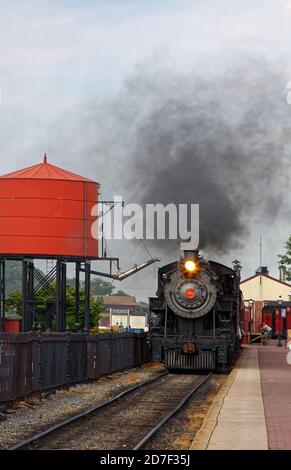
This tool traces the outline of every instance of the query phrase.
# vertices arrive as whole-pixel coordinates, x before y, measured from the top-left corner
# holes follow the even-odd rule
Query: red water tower
[[[0,255],[29,255],[33,257],[53,257],[60,256],[65,257],[93,259],[98,257],[98,241],[93,238],[91,232],[92,223],[97,219],[91,215],[92,207],[98,203],[99,189],[99,183],[60,168],[48,163],[46,154],[42,163],[5,175],[0,177]]]
[[[122,280],[148,266],[157,260],[152,258],[149,261],[117,275],[112,273],[113,265],[119,270],[119,259],[107,256],[102,235],[101,257],[98,252],[98,240],[92,236],[93,223],[96,222],[96,215],[92,216],[92,209],[98,204],[114,206],[115,201],[99,201],[99,183],[50,164],[45,155],[42,163],[0,177],[0,332],[18,328],[17,324],[7,322],[6,307],[6,269],[8,261],[15,260],[22,263],[22,331],[27,332],[36,329],[40,330],[64,332],[69,326],[67,322],[67,264],[75,264],[75,303],[74,307],[75,319],[74,331],[89,330],[91,310],[90,280],[92,275],[104,276],[108,278]],[[106,272],[91,270],[92,259],[108,263]],[[46,273],[35,267],[35,259],[49,260]],[[84,274],[84,293],[82,293],[80,275]],[[83,302],[83,313],[80,307]]]
[[[8,260],[22,261],[22,284],[23,316],[22,327],[23,331],[30,331],[38,325],[43,329],[50,329],[55,323],[57,331],[66,331],[66,275],[68,262],[74,262],[76,271],[76,300],[75,309],[76,325],[80,322],[80,273],[85,272],[85,305],[84,326],[87,330],[90,325],[90,260],[98,259],[98,240],[92,237],[91,229],[96,217],[91,215],[93,207],[98,203],[99,191],[98,183],[48,163],[46,154],[42,163],[0,177],[0,331],[9,331],[16,326],[7,319],[6,312],[6,265]],[[34,264],[34,258],[54,260],[46,274],[36,268]],[[46,292],[54,294],[53,285],[55,285],[55,301],[42,306],[40,294]]]

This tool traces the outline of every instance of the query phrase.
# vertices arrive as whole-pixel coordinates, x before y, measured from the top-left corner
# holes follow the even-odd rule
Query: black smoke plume
[[[143,203],[200,203],[200,248],[220,253],[225,253],[242,245],[257,216],[274,222],[282,205],[282,197],[286,190],[285,181],[287,177],[291,135],[291,107],[287,105],[286,88],[288,77],[273,64],[262,60],[244,60],[240,65],[206,77],[198,72],[186,74],[160,72],[154,68],[141,68],[137,74],[129,80],[115,108],[115,117],[120,139],[121,154],[127,154],[128,161],[122,175],[133,201]],[[173,251],[173,241],[159,242],[159,248]]]
[[[150,61],[143,65],[139,66],[114,99],[108,99],[101,104],[91,104],[77,113],[81,122],[76,122],[76,130],[69,129],[68,135],[58,135],[53,147],[63,147],[63,141],[68,139],[71,157],[87,168],[87,174],[96,176],[101,183],[111,189],[109,197],[114,193],[122,194],[126,202],[151,203],[200,203],[200,247],[214,253],[227,253],[242,246],[257,220],[271,222],[269,230],[276,230],[276,220],[288,191],[289,159],[291,152],[291,107],[287,102],[287,84],[290,78],[286,72],[288,66],[263,59],[230,57],[227,65],[204,66],[187,72],[181,72]],[[157,254],[161,250],[171,255],[179,250],[179,241],[154,242]]]

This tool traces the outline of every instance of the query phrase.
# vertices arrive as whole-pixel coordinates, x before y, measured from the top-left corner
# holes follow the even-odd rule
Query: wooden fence
[[[47,390],[63,387],[96,379],[101,376],[139,365],[148,361],[149,357],[146,340],[146,334],[123,333],[119,334],[100,334],[96,335],[81,333],[22,333],[16,334],[0,333],[0,403],[12,401],[26,396],[32,393],[41,393]]]

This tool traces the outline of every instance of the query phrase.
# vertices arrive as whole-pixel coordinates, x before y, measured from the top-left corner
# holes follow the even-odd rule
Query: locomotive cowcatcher
[[[155,361],[163,361],[168,369],[205,370],[213,370],[223,372],[227,372],[231,367],[239,353],[241,332],[239,323],[242,300],[239,285],[240,279],[239,272],[224,265],[213,261],[206,261],[197,251],[185,251],[183,258],[159,268],[157,297],[150,298],[150,337],[153,359]]]

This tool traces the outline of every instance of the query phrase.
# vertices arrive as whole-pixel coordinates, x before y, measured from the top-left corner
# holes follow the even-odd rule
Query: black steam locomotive
[[[229,370],[240,350],[240,325],[241,295],[239,287],[239,272],[216,262],[206,260],[199,255],[198,251],[186,251],[183,258],[160,268],[158,274],[158,286],[157,297],[150,298],[150,332],[153,360],[163,361],[168,369],[211,370],[225,372]]]

